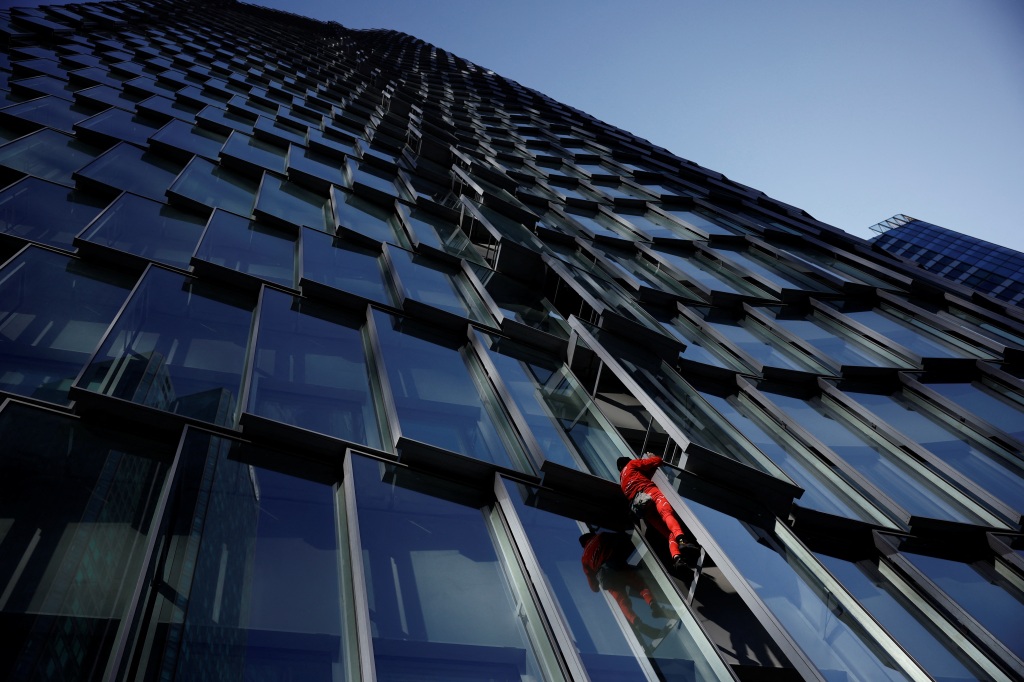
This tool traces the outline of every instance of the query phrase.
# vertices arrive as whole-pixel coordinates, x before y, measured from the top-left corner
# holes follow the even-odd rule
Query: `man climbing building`
[[[620,457],[617,461],[617,466],[620,472],[620,484],[623,492],[630,504],[633,514],[637,520],[643,520],[661,534],[668,540],[673,569],[680,570],[695,563],[700,551],[698,546],[685,541],[681,524],[669,502],[650,478],[663,462],[661,458],[646,452],[643,458]]]

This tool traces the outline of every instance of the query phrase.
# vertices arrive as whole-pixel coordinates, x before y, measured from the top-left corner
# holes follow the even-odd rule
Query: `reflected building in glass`
[[[952,284],[778,201],[417,38],[389,30],[359,30],[231,1],[117,0],[0,12],[0,680],[339,680],[343,681],[1012,680],[1024,678],[1024,316],[1004,289]],[[662,537],[633,520],[617,484],[616,458],[646,451],[667,461],[655,478],[701,553],[693,567],[673,572]],[[593,537],[613,544],[618,558],[595,571],[581,560]]]

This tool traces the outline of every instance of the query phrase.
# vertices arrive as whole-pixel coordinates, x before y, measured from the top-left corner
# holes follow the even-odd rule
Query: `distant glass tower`
[[[870,241],[879,248],[914,261],[926,270],[1018,306],[1024,305],[1024,253],[904,215],[899,214],[873,226],[872,230],[880,234]]]
[[[389,30],[358,30],[228,0],[121,0],[0,12],[0,680],[463,682],[765,680],[1024,680],[1024,311],[935,276],[787,205],[415,37]],[[654,478],[699,551],[687,568],[674,568],[667,539],[634,517],[619,488],[616,459],[647,452],[665,458]]]

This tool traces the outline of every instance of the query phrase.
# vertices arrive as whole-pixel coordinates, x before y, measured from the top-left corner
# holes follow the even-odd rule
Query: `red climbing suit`
[[[626,562],[634,548],[627,536],[620,533],[609,533],[601,532],[593,536],[585,546],[581,561],[591,589],[596,593],[602,587],[612,595],[630,625],[636,624],[638,617],[632,607],[628,591],[631,588],[638,592],[648,605],[656,603],[653,594],[647,587],[638,571]]]
[[[658,456],[649,456],[641,459],[634,459],[625,465],[620,474],[620,485],[628,501],[632,504],[636,495],[643,493],[650,497],[653,503],[647,503],[644,513],[644,521],[668,539],[671,556],[675,557],[681,554],[679,546],[684,533],[672,507],[665,497],[650,478],[664,461]]]

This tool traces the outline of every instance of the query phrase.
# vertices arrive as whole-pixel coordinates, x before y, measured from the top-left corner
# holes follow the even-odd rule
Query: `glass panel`
[[[102,109],[94,106],[86,106],[52,96],[46,96],[4,108],[2,113],[70,134],[74,133],[73,126],[95,114]]]
[[[387,303],[390,299],[385,285],[379,252],[346,242],[342,239],[307,228],[302,231],[302,279],[315,282],[380,303]]]
[[[873,561],[854,562],[816,553],[817,558],[869,612],[915,659],[934,679],[952,682],[988,679],[983,672],[920,611],[882,575]]]
[[[1024,594],[1009,581],[998,574],[993,567],[985,562],[970,564],[918,554],[900,552],[902,556],[922,572],[954,601],[961,606],[1018,657],[1024,658],[1024,633],[1020,626],[1024,619]]]
[[[150,268],[94,360],[83,376],[80,384],[89,390],[189,417],[225,425],[233,424],[250,331],[253,303],[225,291],[213,291],[207,285],[159,268]]]
[[[909,438],[934,454],[941,460],[1013,508],[1024,508],[1024,473],[1021,469],[981,446],[951,424],[941,419],[930,411],[915,404],[901,393],[889,394],[880,394],[845,391],[850,397],[875,414],[877,418],[893,426]]]
[[[859,343],[856,338],[848,337],[820,320],[815,314],[806,319],[794,319],[782,317],[774,317],[774,322],[813,346],[839,365],[862,366],[896,367],[906,365],[892,358],[884,356]]]
[[[688,279],[713,291],[723,291],[743,295],[750,295],[753,290],[734,279],[733,276],[724,271],[721,266],[699,259],[696,255],[690,256],[672,252],[657,250],[656,254],[664,258],[669,264],[677,269]]]
[[[582,550],[580,537],[591,529],[583,522],[529,505],[526,486],[509,486],[511,500],[545,578],[545,583],[554,595],[590,679],[596,682],[635,682],[729,679],[723,664],[713,657],[689,613],[670,587],[657,558],[649,552],[637,535],[600,531],[596,546],[611,557],[600,565],[593,578],[581,560]]]
[[[927,383],[927,387],[962,407],[965,411],[978,415],[984,420],[1021,440],[1024,440],[1024,398],[1010,393],[999,395],[992,389],[979,382],[970,383]]]
[[[624,237],[623,234],[615,230],[597,219],[596,214],[594,215],[570,211],[566,211],[566,216],[580,224],[596,236],[602,236],[620,240],[628,237]]]
[[[126,143],[120,143],[95,161],[79,171],[79,175],[111,188],[127,191],[159,201],[163,200],[168,187],[182,169],[182,164],[167,159],[156,154],[139,149]]]
[[[429,331],[409,321],[374,311],[374,317],[389,381],[403,436],[480,460],[506,467],[519,468],[515,463],[520,460],[519,447],[511,441],[505,415],[498,409],[490,388],[484,386],[480,370],[470,358],[467,350],[438,339],[432,339]]]
[[[347,162],[335,157],[323,154],[297,146],[293,145],[288,157],[288,167],[289,177],[294,179],[295,175],[304,176],[311,176],[336,185],[346,186],[350,185]]]
[[[263,296],[254,366],[247,411],[253,414],[348,441],[383,449],[372,393],[362,331],[362,322],[272,289],[265,289]]]
[[[815,464],[815,457],[802,453],[780,433],[776,433],[751,416],[751,409],[735,396],[724,397],[702,391],[702,396],[745,437],[789,476],[792,481],[805,490],[804,494],[796,501],[800,506],[844,517],[870,521],[874,520],[863,508],[865,503],[860,500],[858,505],[851,501],[850,493],[842,489],[830,474]]]
[[[285,159],[287,155],[287,149],[263,140],[245,135],[236,131],[231,133],[220,152],[222,157],[229,157],[228,162],[234,159],[239,160],[247,166],[257,166],[283,174],[285,170]]]
[[[367,586],[377,679],[386,682],[405,680],[497,680],[508,681],[554,679],[542,666],[534,650],[539,623],[529,621],[523,602],[531,597],[516,590],[510,574],[517,569],[501,560],[494,528],[487,522],[488,510],[474,505],[474,493],[421,475],[405,473],[396,481],[382,463],[362,457],[353,457],[358,518]]]
[[[522,345],[492,337],[484,337],[490,358],[537,442],[545,459],[617,482],[619,477],[615,463],[617,458],[631,450],[565,365],[544,357]]]
[[[95,116],[77,126],[79,130],[91,131],[107,137],[132,143],[142,147],[148,146],[148,139],[163,126],[159,122],[118,109],[111,109],[105,112]]]
[[[182,522],[176,529],[161,573],[176,597],[172,605],[159,593],[152,595],[170,621],[162,628],[154,628],[150,635],[164,640],[152,648],[162,653],[160,678],[184,680],[300,680],[335,682],[346,679],[345,669],[351,667],[350,573],[346,548],[340,545],[337,524],[343,508],[326,473],[313,470],[284,473],[244,462],[249,452],[236,442],[190,430],[183,445],[182,460],[186,472],[179,497]]]
[[[670,322],[661,320],[663,328],[672,336],[686,345],[680,356],[686,360],[734,370],[749,371],[746,366],[731,357],[727,360],[720,357],[714,350],[719,346],[709,339],[699,330],[677,317]]]
[[[862,311],[842,311],[844,315],[887,337],[896,343],[905,347],[922,357],[960,358],[973,356],[951,346],[942,343],[930,335],[890,315],[879,310],[866,310]]]
[[[0,165],[43,179],[67,185],[74,185],[72,173],[83,167],[102,153],[101,149],[84,143],[74,138],[52,130],[44,129],[0,147]]]
[[[69,250],[73,249],[72,241],[75,235],[99,214],[107,202],[102,198],[30,177],[28,177],[0,192],[0,232],[48,245]]]
[[[820,368],[803,359],[778,342],[760,332],[756,324],[752,324],[743,319],[734,324],[709,320],[704,320],[707,324],[743,351],[764,365],[812,372],[819,371]]]
[[[296,226],[306,226],[324,230],[332,229],[334,225],[329,197],[311,191],[273,175],[265,172],[256,205],[255,211]]]
[[[358,164],[353,171],[353,182],[358,182],[385,193],[397,197],[398,191],[395,182],[395,176],[393,173],[379,169],[369,164]]]
[[[420,243],[452,254],[463,259],[480,264],[484,263],[483,259],[471,243],[467,235],[456,225],[422,210],[413,209],[408,217],[408,221]]]
[[[172,121],[150,138],[155,149],[163,149],[180,150],[212,160],[216,160],[223,145],[227,138],[223,135],[203,128],[179,121]]]
[[[125,193],[115,201],[102,215],[79,239],[136,255],[140,257],[184,269],[189,268],[189,260],[203,232],[206,219],[176,209],[167,205]]]
[[[0,599],[4,638],[0,651],[0,678],[89,680],[103,670],[118,630],[128,613],[133,587],[144,567],[142,562],[153,525],[154,508],[168,468],[159,457],[166,454],[158,442],[128,440],[71,418],[12,403],[0,415],[0,438],[4,453],[0,465],[0,584],[5,586]]]
[[[417,301],[461,317],[493,326],[493,320],[484,312],[482,304],[477,296],[469,290],[468,286],[462,279],[461,273],[443,264],[401,249],[390,249],[388,253],[391,257],[393,266],[406,296]],[[395,306],[400,305],[400,301],[395,300]]]
[[[68,388],[88,361],[108,326],[125,300],[134,281],[123,275],[45,250],[30,247],[10,261],[0,272],[0,389],[62,404],[68,404]]]
[[[620,214],[619,215],[640,230],[643,234],[652,239],[677,239],[692,240],[705,239],[702,236],[690,231],[685,227],[659,217],[655,213],[637,214]]]
[[[335,208],[339,225],[378,242],[386,242],[395,244],[399,246],[405,246],[405,240],[398,236],[400,230],[391,211],[348,192],[332,189]]]
[[[798,260],[814,267],[819,267],[847,282],[860,283],[891,289],[892,285],[879,277],[867,273],[842,261],[827,253],[823,253],[813,249],[788,246],[783,250]]]
[[[834,291],[834,289],[823,284],[802,277],[789,271],[783,266],[774,264],[769,265],[748,252],[718,249],[717,253],[726,259],[774,283],[783,288],[817,291]]]
[[[788,553],[768,533],[712,508],[687,500],[687,504],[692,510],[765,605],[789,633],[827,680],[900,680],[909,679],[839,604],[829,591],[811,571]]]
[[[195,258],[201,260],[272,282],[291,287],[295,287],[294,274],[296,258],[297,240],[294,234],[220,210],[215,210],[211,217],[205,234],[195,254]]]
[[[735,227],[728,221],[719,217],[712,218],[700,209],[689,210],[680,208],[662,207],[663,212],[678,218],[710,235],[732,235],[743,232],[738,228],[729,230],[726,226]]]
[[[177,195],[203,205],[227,210],[245,216],[250,216],[258,185],[256,181],[216,165],[200,158],[194,158],[185,168],[175,182],[167,191],[168,195]]]
[[[570,332],[562,317],[548,300],[535,291],[501,274],[483,267],[474,267],[475,272],[494,302],[505,316],[527,326],[563,339],[569,338]]]
[[[820,440],[904,509],[914,515],[976,524],[980,520],[965,509],[929,478],[923,475],[910,460],[891,451],[874,440],[863,431],[851,425],[818,397],[803,399],[776,393],[765,393],[767,397],[777,404],[792,420]]]

